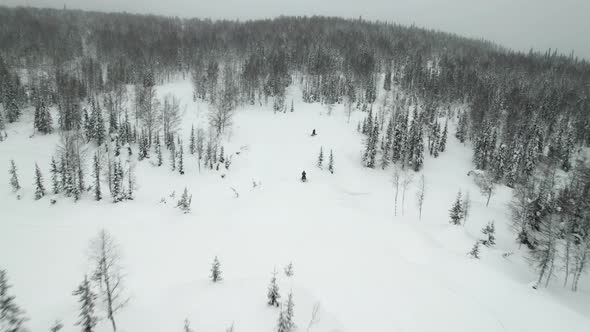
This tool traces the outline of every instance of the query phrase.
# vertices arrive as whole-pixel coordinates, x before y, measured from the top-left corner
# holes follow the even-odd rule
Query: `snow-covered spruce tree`
[[[182,195],[176,206],[178,208],[185,213],[185,214],[190,213],[191,209],[192,195],[188,194],[188,189],[185,187]]]
[[[10,184],[13,192],[16,192],[21,189],[21,187],[18,178],[17,172],[17,168],[15,163],[13,159],[10,162],[10,167],[9,171],[10,177]]]
[[[293,265],[291,261],[286,267],[285,266],[284,272],[287,277],[292,277],[294,274]]]
[[[0,331],[13,332],[23,332],[27,331],[23,325],[27,319],[24,312],[15,302],[15,296],[9,295],[8,291],[10,287],[7,274],[5,270],[0,269]]]
[[[391,161],[391,156],[390,152],[391,152],[393,144],[394,130],[394,121],[393,116],[392,116],[388,123],[382,151],[381,164],[382,169],[384,169],[388,166],[390,161]]]
[[[0,112],[0,142],[2,142],[3,138],[1,131],[5,129],[5,122],[4,117],[1,111]]]
[[[54,157],[52,157],[51,162],[51,170],[52,190],[54,194],[58,194],[60,192],[61,188],[60,177],[60,173],[59,169],[58,164]]]
[[[481,241],[482,244],[488,247],[495,245],[495,228],[494,221],[490,221],[482,230],[483,235],[487,237]]]
[[[464,111],[460,114],[459,119],[459,121],[457,126],[457,130],[455,134],[455,137],[462,143],[464,143],[467,138],[468,123],[467,112],[468,111]]]
[[[115,92],[106,96],[103,103],[108,111],[108,122],[109,126],[108,131],[109,135],[112,135],[118,132],[119,126],[119,118],[120,114],[119,101],[123,98],[122,94],[123,94],[122,90],[116,88]]]
[[[116,138],[115,136],[115,141],[114,156],[117,157],[120,155],[121,143],[122,138],[119,137],[121,136],[117,136]]]
[[[422,127],[418,123],[418,115],[415,110],[414,116],[410,124],[407,136],[403,148],[403,154],[406,160],[405,160],[410,167],[412,167],[414,159],[414,151],[417,145],[418,136],[419,132],[419,127]]]
[[[147,153],[147,146],[145,143],[144,137],[144,133],[143,129],[142,129],[139,135],[138,148],[138,158],[137,156],[138,161],[140,161],[144,160]]]
[[[134,169],[131,163],[130,162],[128,169],[128,175],[127,180],[128,178],[128,184],[127,191],[125,197],[125,199],[129,200],[133,200],[134,198],[135,184],[135,178],[133,174]]]
[[[178,170],[179,174],[183,175],[185,173],[184,168],[184,160],[183,149],[183,145],[181,141],[179,145],[178,158]]]
[[[74,296],[78,296],[78,301],[80,305],[79,319],[75,325],[80,326],[82,332],[93,332],[98,320],[98,319],[95,313],[95,307],[96,295],[92,292],[92,287],[86,275],[84,279],[78,287],[73,293]]]
[[[37,163],[35,163],[35,200],[38,200],[45,196],[46,193],[45,188],[43,182],[43,177],[40,169]]]
[[[163,165],[163,159],[161,145],[159,133],[156,133],[155,141],[155,145],[156,161],[156,166],[160,167],[161,166]]]
[[[423,166],[424,160],[423,162],[424,156],[424,144],[422,130],[421,125],[418,129],[417,135],[414,140],[413,157],[412,164],[413,170],[417,172],[421,170]]]
[[[172,139],[169,144],[170,156],[171,170],[174,171],[176,170],[176,147],[173,139]]]
[[[219,259],[216,255],[212,264],[211,271],[210,279],[211,277],[212,282],[216,283],[222,280],[220,265]]]
[[[94,199],[98,201],[102,199],[102,194],[100,184],[100,174],[101,170],[100,159],[97,151],[94,155],[93,162],[93,166],[94,188]]]
[[[450,223],[454,225],[460,225],[462,217],[463,211],[462,203],[461,198],[461,192],[459,191],[457,195],[456,199],[451,208],[449,211],[450,213]]]
[[[292,98],[291,103],[290,112],[294,112],[294,102]]]
[[[278,323],[277,332],[294,332],[296,328],[294,321],[294,305],[292,292],[290,292],[288,296],[287,302],[281,306],[281,309]]]
[[[332,175],[334,172],[334,162],[333,151],[331,148],[329,157],[328,172],[329,170]]]
[[[94,128],[95,126],[93,122],[93,119],[88,112],[88,111],[85,107],[83,110],[83,124],[84,132],[86,139],[87,143],[94,139]]]
[[[392,73],[391,69],[388,68],[385,75],[384,79],[383,88],[385,91],[389,91],[391,90],[392,78]]]
[[[492,166],[494,181],[500,181],[503,179],[508,167],[507,159],[508,155],[508,150],[505,144],[501,143],[495,153],[493,157],[493,161]],[[513,180],[509,182],[513,182]]]
[[[324,156],[323,153],[323,147],[320,147],[320,151],[318,157],[317,162],[316,164],[318,168],[322,169],[323,165]]]
[[[403,159],[403,151],[406,134],[407,126],[407,120],[406,115],[398,116],[398,121],[395,126],[394,131],[392,146],[391,158],[392,162],[396,163],[401,160],[399,159]],[[402,164],[404,161],[402,160]]]
[[[446,147],[447,138],[448,134],[448,119],[445,123],[445,125],[442,134],[441,134],[438,146],[438,151],[441,153],[445,151]]]
[[[375,160],[377,152],[377,148],[379,132],[379,129],[377,124],[370,130],[368,130],[368,137],[366,138],[365,149],[362,159],[365,167],[371,168],[375,168]],[[374,121],[369,121],[372,123]]]
[[[101,300],[106,317],[111,323],[114,332],[117,330],[115,315],[126,306],[129,300],[125,295],[125,290],[124,286],[125,282],[121,266],[121,256],[118,245],[110,234],[105,230],[101,230],[97,236],[91,241],[88,253],[90,262],[94,264],[94,271],[91,279],[97,284],[99,291],[98,296]]]
[[[189,153],[192,155],[194,155],[196,151],[196,138],[194,129],[194,125],[192,125],[191,128],[190,136],[189,141]]]
[[[280,294],[279,293],[279,286],[278,286],[276,277],[277,273],[276,270],[275,270],[271,279],[270,283],[268,287],[267,297],[268,301],[268,305],[278,307],[279,305]]]
[[[471,250],[468,254],[469,256],[473,258],[477,259],[481,258],[479,256],[480,248],[479,250],[480,242],[481,241],[477,240]]]
[[[6,113],[6,117],[9,123],[13,123],[17,121],[22,113],[18,104],[16,87],[12,83],[12,86],[9,82],[9,86],[7,87],[7,91],[5,96],[4,107]]]
[[[438,154],[438,146],[439,142],[440,128],[438,124],[438,122],[434,122],[434,123],[430,125],[430,130],[428,134],[428,143],[429,153],[430,155],[434,155],[434,151]]]
[[[120,159],[119,161],[115,160],[113,167],[113,175],[111,193],[112,198],[114,203],[120,202],[122,199],[124,189],[123,188],[124,175]]]
[[[47,107],[43,101],[42,101],[37,104],[35,108],[34,119],[34,124],[35,130],[41,133],[46,134],[51,133],[52,129],[52,120],[51,115]]]

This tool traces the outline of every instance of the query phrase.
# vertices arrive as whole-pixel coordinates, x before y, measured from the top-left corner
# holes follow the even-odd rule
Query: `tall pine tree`
[[[35,199],[38,200],[45,196],[46,191],[43,182],[43,177],[40,169],[37,163],[35,163]]]
[[[21,187],[18,178],[17,172],[17,168],[15,163],[13,159],[10,162],[10,167],[9,171],[10,177],[10,184],[14,193],[21,189]]]
[[[93,166],[94,188],[94,199],[98,201],[102,199],[102,195],[100,181],[100,177],[101,167],[98,153],[97,151],[94,155],[93,162]]]

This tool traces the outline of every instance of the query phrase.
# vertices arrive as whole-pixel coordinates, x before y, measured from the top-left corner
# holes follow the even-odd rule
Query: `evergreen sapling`
[[[216,283],[222,280],[221,274],[220,263],[217,256],[216,255],[212,264],[211,271],[210,279],[211,277],[212,282]]]

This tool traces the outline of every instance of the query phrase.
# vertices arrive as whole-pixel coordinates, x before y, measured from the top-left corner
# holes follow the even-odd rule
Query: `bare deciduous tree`
[[[166,144],[169,144],[169,139],[174,136],[179,125],[181,120],[180,103],[179,99],[175,96],[171,94],[167,94],[164,98],[163,102],[160,108],[159,121],[163,131],[164,137]]]
[[[468,217],[470,211],[471,203],[470,194],[468,190],[467,193],[466,193],[462,203],[463,213],[462,218],[463,216],[463,226],[464,226]]]
[[[421,220],[422,210],[425,198],[426,186],[425,177],[423,173],[420,178],[420,181],[418,185],[418,189],[416,195],[419,213],[419,220]]]
[[[238,98],[238,89],[234,80],[234,71],[231,65],[228,63],[224,69],[223,85],[220,91],[216,95],[216,97],[210,108],[209,119],[210,125],[215,131],[218,137],[231,125],[233,114],[237,106]]]
[[[401,184],[402,186],[402,201],[401,206],[402,212],[402,216],[404,215],[405,201],[405,195],[408,188],[411,183],[412,183],[413,179],[413,174],[409,168],[406,168],[402,170]]]
[[[394,165],[393,172],[392,180],[395,193],[394,194],[394,215],[397,216],[397,207],[399,188],[401,176],[401,171],[398,165]]]
[[[486,208],[489,204],[489,202],[492,196],[495,192],[495,188],[496,186],[493,179],[493,176],[487,172],[481,176],[479,176],[475,178],[476,183],[479,188],[481,193],[486,197],[487,197]]]
[[[93,280],[98,283],[99,289],[99,296],[103,302],[107,317],[110,321],[114,332],[117,330],[115,315],[128,303],[129,298],[125,296],[124,281],[124,276],[120,265],[121,255],[118,246],[112,236],[105,230],[101,230],[97,236],[91,241],[89,253],[89,258],[95,266]]]
[[[320,303],[318,302],[316,302],[313,307],[311,317],[306,329],[306,332],[309,332],[312,327],[318,323],[319,323],[320,319],[319,313],[320,311]]]

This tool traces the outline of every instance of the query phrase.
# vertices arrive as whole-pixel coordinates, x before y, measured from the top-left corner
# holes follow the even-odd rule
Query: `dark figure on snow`
[[[316,136],[316,131],[317,130],[313,129],[311,136]]]
[[[302,173],[301,180],[302,182],[306,182],[307,180],[306,176],[306,172],[304,170]]]

